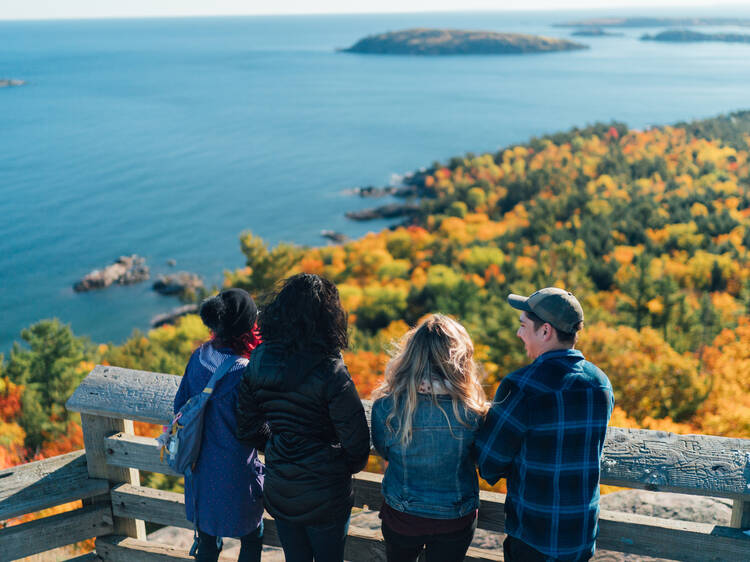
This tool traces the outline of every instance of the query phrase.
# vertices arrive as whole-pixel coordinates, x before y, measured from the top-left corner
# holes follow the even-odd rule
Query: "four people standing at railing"
[[[274,518],[287,562],[338,562],[342,560],[353,499],[352,475],[365,467],[370,451],[370,436],[363,406],[340,353],[348,344],[346,316],[340,302],[338,291],[333,283],[316,275],[300,274],[286,280],[282,288],[262,310],[259,322],[264,343],[255,351],[243,376],[237,403],[238,437],[249,445],[264,450],[268,469],[264,492],[266,508]]]
[[[504,377],[491,406],[479,382],[471,339],[462,324],[440,314],[430,315],[408,333],[386,369],[384,383],[376,390],[372,413],[372,441],[388,464],[383,481],[382,528],[389,562],[415,561],[423,549],[428,562],[463,560],[476,529],[479,501],[477,470],[490,484],[507,477],[505,561],[586,561],[592,556],[598,527],[599,467],[607,424],[613,408],[613,392],[607,376],[574,348],[584,317],[579,301],[568,291],[546,287],[527,298],[510,294],[508,302],[521,311],[518,332],[533,363]],[[217,560],[217,536],[243,536],[240,560],[259,559],[262,530],[258,485],[243,463],[256,449],[265,450],[268,467],[264,494],[265,507],[274,517],[286,559],[291,562],[342,562],[353,498],[352,475],[365,467],[369,452],[370,436],[362,404],[339,352],[347,346],[347,323],[335,284],[316,275],[301,274],[289,278],[262,311],[259,323],[263,343],[249,355],[258,340],[247,336],[255,318],[255,307],[247,293],[232,289],[204,302],[200,312],[215,338],[194,353],[175,401],[175,409],[204,384],[227,353],[250,357],[237,391],[237,376],[217,388],[213,409],[206,412],[207,437],[193,479],[186,480],[186,507],[200,531],[198,560]],[[232,430],[235,419],[225,411],[236,395],[236,437]]]
[[[212,339],[199,347],[191,356],[174,400],[174,412],[179,411],[192,396],[202,392],[216,370],[227,360],[235,359],[234,364],[216,385],[206,406],[200,455],[192,471],[185,479],[185,502],[187,519],[194,523],[198,532],[196,559],[203,562],[217,561],[221,549],[222,537],[241,537],[240,562],[260,561],[263,531],[262,467],[252,446],[239,442],[236,436],[235,406],[238,385],[252,351],[260,342],[254,330],[257,308],[251,297],[242,289],[229,289],[201,303],[200,316],[213,335]]]

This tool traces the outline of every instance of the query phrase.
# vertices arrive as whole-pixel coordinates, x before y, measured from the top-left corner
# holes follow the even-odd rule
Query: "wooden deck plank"
[[[82,508],[56,515],[35,520],[11,527],[0,529],[0,562],[4,562],[14,560],[91,538],[112,533],[113,529],[113,520],[111,506],[99,504]]]
[[[101,479],[93,479],[89,477],[84,450],[80,450],[66,454],[5,469],[0,472],[0,520],[7,519],[77,500],[108,493],[109,489],[108,481]]]

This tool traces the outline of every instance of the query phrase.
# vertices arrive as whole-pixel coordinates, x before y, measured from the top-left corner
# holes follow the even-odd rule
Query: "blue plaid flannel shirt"
[[[502,380],[490,410],[476,440],[479,474],[492,485],[503,477],[507,478],[506,517],[505,532],[546,555],[558,560],[574,560],[592,555],[598,528],[600,461],[608,422],[614,405],[613,391],[607,376],[593,364],[585,360],[580,351],[569,349],[544,353],[529,365],[511,373]]]

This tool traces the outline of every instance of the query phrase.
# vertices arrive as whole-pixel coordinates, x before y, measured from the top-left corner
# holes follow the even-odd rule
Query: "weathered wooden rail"
[[[96,553],[85,558],[121,561],[191,560],[187,552],[146,540],[144,521],[192,529],[185,517],[183,496],[139,485],[139,470],[172,474],[167,465],[160,462],[155,439],[134,436],[133,421],[165,424],[171,419],[173,398],[180,381],[176,376],[97,365],[66,404],[69,410],[81,413],[86,450],[0,471],[0,520],[36,511],[82,498],[83,508],[0,530],[0,562],[30,555],[96,536]],[[750,440],[609,428],[602,463],[602,483],[658,491],[731,498],[734,503],[731,526],[726,527],[602,510],[598,548],[684,561],[750,561],[750,537],[742,531],[750,527]],[[382,536],[376,531],[350,527],[345,556],[350,560],[385,560]],[[482,491],[478,528],[504,532],[504,495]],[[355,506],[379,509],[381,475],[362,472],[355,477]],[[502,560],[502,552],[471,548],[466,559],[480,561]],[[266,515],[266,544],[279,545],[273,519]]]

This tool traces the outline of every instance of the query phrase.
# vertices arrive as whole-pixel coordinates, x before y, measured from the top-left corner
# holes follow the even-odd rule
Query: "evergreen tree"
[[[22,331],[20,335],[29,348],[14,343],[5,373],[13,383],[24,386],[20,424],[26,433],[25,445],[32,451],[40,447],[46,441],[52,440],[66,432],[68,424],[74,416],[65,409],[66,401],[87,373],[87,369],[80,366],[94,350],[86,339],[74,336],[70,326],[61,324],[57,319],[41,321]]]

